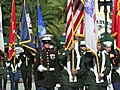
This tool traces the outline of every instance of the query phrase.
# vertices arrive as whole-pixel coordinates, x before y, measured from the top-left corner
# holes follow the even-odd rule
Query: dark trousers
[[[21,70],[21,72],[23,80],[25,90],[31,90],[32,86],[32,71],[31,70],[29,71],[25,71]]]
[[[60,90],[79,90],[79,88],[78,87],[74,87],[63,85],[62,86]]]
[[[6,90],[7,78],[7,73],[3,74],[0,74],[0,90]],[[3,80],[3,84],[2,82]],[[3,86],[3,87],[2,88],[2,86]]]
[[[117,82],[113,84],[113,86],[114,90],[120,90],[120,82]]]
[[[37,90],[54,90],[54,88],[50,88],[38,87]]]
[[[15,73],[11,71],[9,71],[10,77],[11,86],[11,90],[18,90],[18,86],[19,78],[19,71],[16,71]]]

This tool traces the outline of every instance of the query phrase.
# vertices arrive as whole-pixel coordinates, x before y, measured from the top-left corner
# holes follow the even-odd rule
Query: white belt
[[[44,71],[54,71],[56,69],[54,68],[44,68]]]

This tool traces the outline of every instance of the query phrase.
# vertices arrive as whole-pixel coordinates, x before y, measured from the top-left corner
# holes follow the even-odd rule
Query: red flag
[[[9,38],[9,42],[8,55],[8,60],[11,60],[13,54],[15,41],[15,37],[16,27],[16,18],[15,5],[15,0],[13,0],[12,3],[12,10],[10,23],[10,27]]]
[[[81,23],[83,19],[84,13],[84,6],[82,1],[80,0],[73,0],[73,3],[72,0],[68,0],[67,7],[67,19],[66,34],[66,47],[67,49],[70,45],[72,41],[72,37],[75,36],[77,30],[79,29],[81,28],[79,28]]]
[[[119,0],[115,0],[114,2],[114,6],[112,20],[112,26],[111,37],[115,39],[116,39],[116,47],[120,52],[120,14],[119,13],[120,11],[119,6],[120,8],[120,4]]]

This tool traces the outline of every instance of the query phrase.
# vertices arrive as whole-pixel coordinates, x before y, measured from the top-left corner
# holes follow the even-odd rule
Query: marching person
[[[114,54],[113,54],[111,59],[113,67],[112,70],[111,79],[113,86],[114,90],[120,90],[120,51],[116,49],[114,50]]]
[[[7,69],[5,63],[7,59],[6,53],[5,53],[0,50],[0,90],[6,90],[7,78]],[[3,80],[3,85],[2,83]]]
[[[24,85],[25,90],[31,90],[32,88],[32,63],[33,59],[32,61],[33,58],[31,54],[30,53],[27,48],[24,48],[24,52],[22,53],[20,53],[20,58],[22,62],[21,66],[20,67],[22,77]]]
[[[112,61],[111,63],[112,59],[111,61],[113,55],[112,46],[112,42],[110,41],[105,41],[104,43],[103,41],[104,46],[104,50],[108,55],[110,59],[110,64],[111,66],[110,71],[107,77],[108,85],[107,86],[107,90],[113,90],[113,86],[111,80],[111,75],[113,66],[112,65]]]
[[[77,50],[78,44],[77,46],[78,42],[74,43],[76,44],[71,44],[71,46],[67,49],[63,48],[58,51],[58,57],[60,64],[62,68],[61,69],[61,83],[62,87],[61,85],[61,90],[79,90],[79,88],[83,86],[84,83],[82,82],[83,80],[82,75],[84,75],[84,68],[82,60],[83,62],[84,60],[83,61],[84,57],[83,53],[80,53],[78,49]],[[72,68],[72,50],[74,50],[74,68]]]
[[[3,72],[3,83],[4,81],[3,86],[3,90],[6,90],[7,80],[7,68],[5,63],[8,61],[7,53],[4,53],[4,59],[3,64],[4,62],[3,67],[4,69],[3,70],[4,74]]]
[[[85,85],[85,81],[87,77],[87,74],[88,70],[85,66],[84,69],[84,74],[80,77],[82,77],[81,82],[81,86],[80,90],[87,90],[87,86]],[[87,52],[87,49],[86,44],[84,40],[82,40],[81,42],[80,40],[80,45],[79,46],[80,50],[79,50],[81,57],[82,55],[81,54],[85,55],[84,56],[83,55],[84,59]]]
[[[102,43],[98,42],[97,46],[98,52],[97,50],[98,60],[98,64],[95,62],[97,62],[95,56],[96,55],[94,55],[90,52],[86,54],[85,59],[86,57],[85,62],[85,66],[88,68],[89,72],[88,70],[88,75],[86,80],[85,83],[88,87],[88,90],[107,90],[107,86],[108,84],[107,80],[107,76],[109,73],[111,68],[110,64],[110,60],[109,55],[105,50],[101,51],[100,52],[101,44]],[[112,44],[110,43],[106,43],[106,47]],[[99,68],[99,73],[98,70],[98,66]],[[99,67],[98,65],[99,63]]]
[[[58,84],[59,82],[57,78],[59,78],[57,74],[57,72],[60,72],[57,70],[58,66],[58,62],[56,57],[57,55],[56,51],[53,50],[55,49],[50,49],[51,39],[53,36],[54,35],[48,34],[44,35],[43,34],[41,38],[43,43],[44,48],[38,52],[37,56],[38,55],[37,57],[36,55],[36,61],[34,65],[35,70],[36,74],[35,73],[36,77],[35,79],[36,83],[35,81],[37,88],[36,86],[37,90],[54,90],[55,85],[57,85],[59,87],[60,85]]]
[[[13,54],[12,59],[10,61],[6,62],[6,66],[8,67],[10,77],[11,89],[12,90],[18,90],[19,74],[19,69],[22,62],[21,63],[21,59],[20,61],[17,54],[16,56],[16,51],[14,51]]]

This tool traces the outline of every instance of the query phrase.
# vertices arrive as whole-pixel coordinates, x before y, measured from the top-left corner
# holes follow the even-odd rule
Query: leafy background
[[[59,37],[64,31],[65,33],[66,17],[66,8],[67,0],[39,0],[39,3],[40,5],[43,16],[47,31],[47,33],[49,33],[53,34],[54,38],[53,37],[53,42],[56,46],[59,42],[57,41],[59,41]],[[3,28],[4,36],[8,36],[9,34],[10,22],[11,14],[12,0],[2,0],[0,1],[1,5],[2,11]],[[27,0],[28,4],[29,4],[29,8],[30,18],[31,18],[33,31],[35,36],[37,36],[37,6],[38,2],[37,2],[38,0]],[[16,0],[16,16],[17,28],[19,25],[22,9],[23,3],[23,0]]]

